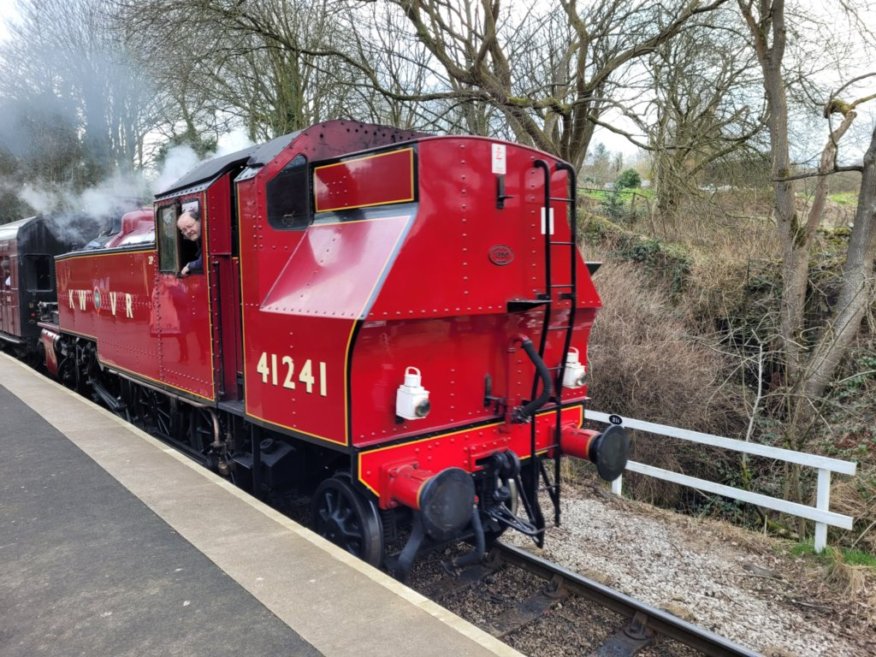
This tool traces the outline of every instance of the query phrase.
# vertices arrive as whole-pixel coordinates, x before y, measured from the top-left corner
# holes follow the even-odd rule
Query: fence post
[[[611,482],[611,492],[618,496],[622,496],[622,475],[621,475]]]
[[[820,510],[829,511],[831,471],[819,467],[818,471],[816,504],[816,508]],[[817,522],[815,526],[814,548],[815,552],[820,553],[825,549],[827,540],[827,524]]]

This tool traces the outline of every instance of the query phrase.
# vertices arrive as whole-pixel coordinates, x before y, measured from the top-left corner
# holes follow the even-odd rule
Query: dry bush
[[[689,252],[690,272],[684,289],[687,303],[693,304],[691,310],[706,323],[735,316],[747,307],[751,287],[758,288],[760,279],[773,280],[778,272],[782,251],[775,225],[771,218],[771,209],[765,198],[749,200],[737,191],[732,194],[718,194],[706,201],[700,200],[701,207],[691,210],[678,218],[679,227],[673,239]]]
[[[864,590],[867,575],[870,570],[867,566],[852,565],[845,562],[841,551],[837,548],[827,547],[831,554],[827,568],[825,580],[825,584],[838,590],[849,599],[859,596]]]
[[[839,549],[828,547],[830,554],[827,560],[827,564],[821,580],[816,586],[821,590],[823,596],[837,595],[851,604],[850,614],[865,628],[876,628],[876,579],[872,567],[868,566],[850,564],[845,561],[842,553]]]
[[[609,262],[600,269],[595,280],[605,307],[598,314],[589,345],[591,408],[649,421],[714,433],[736,433],[745,421],[737,410],[744,407],[733,388],[723,383],[722,373],[727,367],[715,346],[693,339],[688,333],[686,320],[669,301],[668,295],[649,286],[642,272],[630,264]],[[658,436],[634,437],[634,458],[645,463],[709,478],[726,479],[727,470],[733,468],[732,457],[700,446]],[[670,505],[677,503],[677,487],[654,479],[630,477],[634,495]]]
[[[773,297],[773,292],[764,288],[773,287],[779,280],[780,250],[774,225],[769,221],[721,216],[707,221],[697,214],[679,217],[679,241],[673,242],[631,231],[602,217],[584,212],[580,217],[580,229],[585,238],[584,254],[587,259],[600,259],[608,254],[613,258],[639,263],[646,268],[653,280],[659,281],[671,291],[673,301],[681,301],[686,305],[689,315],[697,318],[700,331],[711,332],[728,318],[745,312],[751,301],[751,295]]]
[[[684,289],[684,301],[695,313],[701,327],[705,330],[714,330],[715,326],[730,317],[736,316],[749,300],[749,290],[753,276],[757,276],[758,268],[751,263],[743,260],[724,257],[695,257],[691,266],[690,282]]]
[[[876,555],[876,491],[872,487],[876,477],[873,466],[864,466],[856,478],[844,478],[831,486],[831,510],[855,518],[854,529],[850,532],[836,530],[837,536],[830,537],[845,545]]]
[[[683,199],[676,215],[669,220],[656,216],[651,216],[647,225],[651,236],[716,253],[725,249],[732,259],[741,259],[770,257],[778,243],[777,231],[772,218],[772,195],[771,190],[735,189],[730,191],[694,194]]]
[[[588,352],[591,376],[590,391],[594,407],[627,416],[715,433],[738,427],[739,417],[730,410],[736,405],[733,390],[722,385],[721,376],[725,363],[715,346],[694,339],[688,332],[685,320],[671,304],[667,295],[650,287],[638,269],[626,263],[608,262],[600,269],[594,279],[603,302],[593,329]]]
[[[835,381],[829,390],[822,408],[825,425],[813,447],[815,451],[846,460],[858,462],[858,473],[853,477],[838,477],[831,487],[831,510],[854,517],[855,523],[852,531],[831,530],[830,540],[843,546],[857,549],[876,555],[876,424],[874,420],[874,401],[876,397],[876,305],[869,313],[855,343],[849,350],[842,362]]]

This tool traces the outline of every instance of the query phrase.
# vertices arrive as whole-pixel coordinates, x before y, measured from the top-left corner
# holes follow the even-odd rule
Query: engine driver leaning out
[[[185,277],[191,274],[203,273],[203,259],[200,240],[201,234],[201,224],[199,214],[197,210],[187,210],[180,215],[177,221],[177,226],[184,238],[196,243],[197,247],[196,257],[182,268],[180,272],[180,276]]]

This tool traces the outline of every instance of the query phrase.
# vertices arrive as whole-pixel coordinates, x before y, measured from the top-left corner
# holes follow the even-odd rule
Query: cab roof
[[[167,187],[156,194],[156,199],[160,199],[175,195],[190,188],[208,183],[230,170],[242,165],[248,167],[260,167],[269,162],[280,153],[282,149],[294,140],[302,131],[297,131],[276,138],[263,144],[254,145],[227,155],[213,158],[200,164]]]

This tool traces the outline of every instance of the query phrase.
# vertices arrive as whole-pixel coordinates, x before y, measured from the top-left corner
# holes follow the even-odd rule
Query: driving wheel
[[[313,528],[320,535],[370,564],[379,567],[383,558],[384,547],[382,523],[376,504],[372,501],[367,499],[354,488],[346,476],[336,476],[322,482],[315,492],[312,503]]]

